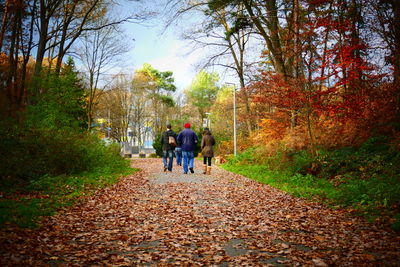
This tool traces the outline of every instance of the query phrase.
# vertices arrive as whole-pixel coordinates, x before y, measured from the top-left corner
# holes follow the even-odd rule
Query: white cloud
[[[133,73],[133,69],[138,69],[142,67],[144,63],[149,63],[156,69],[163,71],[172,71],[174,76],[178,94],[190,85],[198,71],[195,67],[208,53],[207,51],[200,49],[190,52],[191,47],[187,41],[180,40],[177,32],[172,29],[160,35],[161,27],[150,28],[139,25],[127,25],[127,32],[130,33],[126,36],[134,37],[135,41],[131,50],[125,58],[124,62],[121,62],[121,66],[125,72]],[[215,67],[209,71],[216,70],[221,76],[221,82],[227,79],[223,69]]]
[[[181,41],[175,40],[170,46],[165,56],[153,59],[148,62],[150,64],[155,68],[161,71],[172,71],[175,79],[175,83],[179,91],[184,89],[189,86],[196,74],[195,65],[201,57],[201,53],[197,51],[190,54],[187,54],[186,46],[185,42]]]

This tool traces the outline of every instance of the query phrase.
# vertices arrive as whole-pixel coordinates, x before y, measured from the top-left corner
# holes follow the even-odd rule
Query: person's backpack
[[[174,137],[173,136],[169,136],[168,139],[169,146],[170,145],[173,147],[177,146],[176,145],[176,141]]]

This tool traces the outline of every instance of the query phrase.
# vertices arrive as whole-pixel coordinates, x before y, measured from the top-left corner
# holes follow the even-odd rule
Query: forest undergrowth
[[[88,131],[85,113],[85,99],[86,95],[74,66],[73,59],[69,61],[64,67],[60,76],[49,74],[46,79],[38,80],[46,94],[31,100],[36,105],[31,105],[18,115],[22,119],[9,118],[0,122],[0,225],[9,224],[24,227],[35,227],[44,216],[50,216],[63,207],[70,206],[81,198],[91,194],[98,189],[117,182],[119,178],[135,171],[129,167],[129,163],[119,155],[120,146],[116,144],[107,145],[101,140],[97,130]]]

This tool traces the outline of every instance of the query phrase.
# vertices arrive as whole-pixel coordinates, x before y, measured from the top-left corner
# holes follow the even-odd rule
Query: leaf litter
[[[202,175],[199,167],[194,174],[183,174],[182,168],[174,167],[173,172],[163,173],[161,159],[133,159],[132,165],[143,170],[123,179],[113,186],[103,189],[76,205],[44,220],[38,229],[32,230],[8,226],[0,230],[1,266],[68,266],[97,265],[124,266],[276,266],[344,266],[399,265],[400,253],[400,236],[394,232],[368,223],[341,210],[332,210],[315,203],[297,198],[271,187],[215,167],[211,176]]]

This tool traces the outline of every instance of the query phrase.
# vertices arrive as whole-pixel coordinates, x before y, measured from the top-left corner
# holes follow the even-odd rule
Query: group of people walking
[[[190,129],[190,123],[184,123],[184,129],[177,135],[172,129],[171,123],[167,125],[167,130],[161,135],[162,154],[164,166],[164,172],[170,171],[171,173],[173,166],[173,160],[175,154],[176,156],[177,165],[181,167],[183,162],[183,171],[186,175],[189,171],[194,174],[194,151],[198,142],[198,137],[194,131]],[[204,168],[203,174],[211,174],[211,161],[214,156],[213,146],[215,145],[215,140],[208,128],[205,128],[202,134],[201,149],[201,155],[203,156]]]

